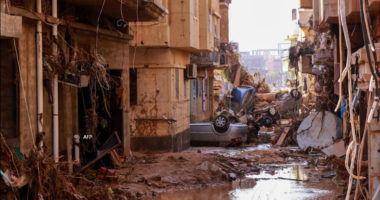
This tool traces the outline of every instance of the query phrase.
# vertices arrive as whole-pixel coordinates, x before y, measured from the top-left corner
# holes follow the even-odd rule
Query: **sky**
[[[230,30],[230,41],[238,42],[239,44],[240,51],[247,51],[257,49],[277,48],[277,43],[285,42],[286,37],[294,33],[296,28],[295,23],[292,19],[292,8],[299,8],[299,0],[232,0],[230,7],[230,20],[229,24]]]

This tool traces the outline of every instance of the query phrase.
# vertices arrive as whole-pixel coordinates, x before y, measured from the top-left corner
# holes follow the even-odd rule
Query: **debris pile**
[[[0,198],[3,199],[78,199],[85,199],[85,197],[79,192],[75,186],[75,177],[73,176],[67,175],[67,163],[55,163],[53,159],[35,150],[30,151],[29,155],[23,155],[9,148],[5,142],[6,142],[1,134],[0,155],[0,169],[2,182],[0,180]]]
[[[230,68],[226,69],[227,73],[225,74],[230,74],[228,81],[229,80],[233,86],[232,90],[226,92],[218,102],[218,106],[216,110],[216,116],[225,115],[231,123],[242,123],[248,125],[250,133],[249,138],[257,138],[260,130],[264,130],[268,128],[272,128],[278,131],[269,131],[274,133],[268,137],[263,134],[259,140],[250,140],[256,142],[270,142],[275,143],[288,126],[291,137],[282,138],[281,146],[285,140],[286,143],[295,143],[295,136],[297,127],[294,127],[293,124],[298,125],[303,118],[305,113],[310,111],[309,105],[302,106],[304,100],[300,92],[294,89],[290,92],[285,90],[281,91],[272,92],[270,87],[258,72],[251,74],[239,63],[239,56],[236,52],[232,58],[233,64]],[[293,121],[285,124],[280,124],[279,119],[293,119]],[[299,112],[300,108],[302,111],[301,115]],[[305,106],[309,110],[304,110]]]

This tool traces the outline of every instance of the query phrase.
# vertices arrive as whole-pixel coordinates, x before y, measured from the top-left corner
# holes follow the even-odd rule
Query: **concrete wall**
[[[212,51],[213,47],[213,40],[210,40],[210,36],[211,34],[210,29],[212,29],[212,25],[210,23],[210,19],[212,19],[212,15],[210,5],[208,0],[204,0],[199,2],[199,23],[200,27],[199,29],[200,33],[199,36],[200,44],[200,48],[201,50]]]
[[[200,32],[199,28],[200,20],[199,18],[200,12],[199,4],[205,2],[202,0],[193,0],[173,1],[163,0],[163,6],[167,7],[170,13],[157,22],[139,22],[135,23],[133,22],[129,23],[131,29],[135,37],[131,43],[140,47],[144,46],[149,47],[170,47],[182,49],[188,51],[198,51],[200,45],[199,36]]]
[[[19,54],[19,58],[22,78],[23,84],[19,84],[20,97],[19,106],[19,117],[20,139],[20,148],[22,153],[27,153],[33,146],[33,141],[32,135],[36,136],[37,132],[36,127],[37,123],[36,90],[36,57],[35,28],[35,24],[31,23],[23,23],[23,35],[19,39],[17,43]]]
[[[130,50],[131,55],[131,59],[130,63],[136,63],[131,68],[137,71],[137,105],[131,105],[131,122],[130,127],[132,139],[132,149],[143,149],[166,150],[179,151],[186,147],[190,119],[189,110],[189,92],[190,85],[185,78],[184,69],[186,64],[190,62],[189,52],[170,48],[151,48],[145,47],[136,49],[135,61],[133,61],[134,48],[132,46]]]
[[[228,43],[229,41],[229,6],[228,4],[223,2],[224,3],[220,3],[220,12],[221,16],[220,25],[220,39],[221,43]]]
[[[170,38],[171,46],[177,48],[188,50],[195,50],[199,49],[199,10],[198,5],[200,0],[185,0],[181,1],[169,1],[169,7],[170,27],[171,25],[170,34]]]

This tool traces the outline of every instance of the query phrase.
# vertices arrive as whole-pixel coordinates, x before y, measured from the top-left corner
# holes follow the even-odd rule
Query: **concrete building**
[[[208,1],[200,1],[200,21],[203,25],[200,26],[200,52],[193,52],[191,55],[191,64],[197,65],[197,78],[190,80],[190,121],[193,122],[211,121],[213,117],[213,83],[214,79],[212,71],[220,65],[220,26],[221,28],[220,20],[221,18],[219,0],[210,0]]]
[[[121,139],[125,155],[129,154],[129,90],[130,42],[133,37],[129,32],[128,21],[156,21],[167,15],[167,8],[157,0],[152,1],[144,0],[140,1],[126,0],[122,2],[116,0],[102,1],[69,0],[49,1],[9,1],[1,0],[0,46],[1,50],[0,85],[1,89],[0,96],[0,130],[12,148],[19,148],[24,155],[31,149],[43,143],[43,150],[49,154],[53,153],[56,161],[60,155],[64,155],[64,159],[72,160],[73,136],[78,134],[81,143],[87,143],[97,147],[116,131]],[[179,50],[165,51],[169,55]],[[171,58],[182,60],[181,55]]]
[[[219,66],[220,54],[220,23],[221,19],[220,8],[221,4],[229,6],[225,1],[221,3],[217,0],[210,0],[200,1],[196,0],[174,1],[162,0],[163,5],[168,8],[168,15],[157,22],[138,22],[130,24],[136,36],[130,49],[131,105],[131,122],[130,126],[132,139],[132,149],[147,149],[179,151],[188,147],[190,143],[189,122],[209,121],[213,115],[213,69]],[[228,24],[223,27],[228,29]]]
[[[163,18],[158,22],[141,22],[131,23],[131,27],[136,34],[133,45],[130,49],[131,103],[131,122],[130,126],[132,139],[132,149],[147,149],[179,151],[188,147],[190,143],[189,127],[190,119],[190,108],[191,94],[190,90],[192,82],[189,80],[196,77],[203,72],[196,73],[197,69],[195,64],[190,66],[190,54],[193,52],[199,52],[203,50],[208,52],[214,50],[214,34],[209,31],[219,27],[217,23],[211,24],[214,18],[212,14],[214,8],[215,1],[199,1],[195,0],[175,1],[162,0],[163,5],[168,8],[169,14]]]

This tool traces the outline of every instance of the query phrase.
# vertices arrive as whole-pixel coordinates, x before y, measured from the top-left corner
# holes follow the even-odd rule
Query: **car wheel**
[[[291,95],[294,99],[299,100],[301,97],[301,91],[300,93],[297,89],[293,89],[293,91],[292,89],[290,93]]]
[[[273,123],[273,119],[269,117],[264,117],[264,118],[260,120],[260,124],[266,127],[270,127]]]
[[[227,116],[223,115],[220,115],[216,117],[213,124],[214,125],[214,129],[218,132],[222,133],[227,131],[229,127],[229,120]]]

